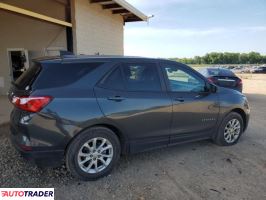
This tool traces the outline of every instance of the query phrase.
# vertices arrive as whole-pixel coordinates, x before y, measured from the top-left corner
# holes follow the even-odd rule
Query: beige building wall
[[[92,4],[87,0],[72,0],[72,22],[74,26],[73,29],[74,49],[77,54],[88,54],[93,55],[98,53],[108,55],[123,55],[124,51],[123,42],[123,36],[124,32],[123,27],[123,18],[118,14],[114,14],[109,10],[103,10],[99,4]]]
[[[28,50],[31,58],[43,56],[46,54],[45,49],[48,48],[60,48],[67,49],[66,38],[66,29],[65,27],[42,21],[21,15],[16,14],[2,10],[0,10],[0,25],[1,29],[0,34],[0,95],[6,94],[10,85],[11,77],[10,75],[11,69],[9,65],[9,59],[7,49],[18,48],[23,48]],[[25,1],[19,0],[9,0],[4,2],[16,6],[18,6],[32,11],[37,12],[53,17],[64,20],[65,16],[65,9],[64,5],[55,1],[51,0],[29,0]]]

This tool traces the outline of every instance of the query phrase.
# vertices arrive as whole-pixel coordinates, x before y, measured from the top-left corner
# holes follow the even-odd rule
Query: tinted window
[[[15,84],[18,88],[19,89],[26,89],[27,86],[31,86],[32,83],[37,76],[41,69],[41,68],[40,64],[36,64],[38,63],[35,64],[25,71],[15,82]]]
[[[218,76],[219,74],[219,69],[217,68],[209,68],[208,70],[208,74],[211,76]]]
[[[171,91],[178,92],[203,92],[205,87],[205,81],[198,77],[192,73],[190,73],[178,68],[175,66],[165,66],[164,69],[167,75],[168,80]]]
[[[233,72],[227,69],[213,68],[209,68],[208,71],[209,75],[214,76],[235,76]]]
[[[208,72],[207,69],[199,69],[198,72],[205,76],[208,76]]]
[[[121,71],[119,67],[116,68],[116,69],[109,74],[100,82],[99,86],[105,88],[117,90],[123,90],[124,88],[124,84],[122,75]]]
[[[67,85],[71,84],[81,79],[81,78],[95,70],[98,67],[104,63],[68,63],[66,64],[50,64],[46,66],[43,67],[41,72],[39,76],[34,84],[35,87],[39,89],[58,87],[66,86]]]
[[[161,91],[161,85],[159,76],[156,64],[148,63],[144,63],[146,64],[124,64],[122,68],[125,79],[125,81],[126,87],[128,91]]]

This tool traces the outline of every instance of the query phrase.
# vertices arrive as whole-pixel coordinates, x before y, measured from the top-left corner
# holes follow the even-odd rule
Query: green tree
[[[248,55],[249,59],[249,63],[252,64],[256,64],[261,63],[262,59],[261,55],[259,53],[255,52],[250,52]]]
[[[241,55],[240,53],[239,59],[239,63],[242,64],[248,64],[249,62],[249,58],[248,54],[244,53],[242,53]]]
[[[195,56],[194,59],[195,64],[202,64],[202,60],[200,56]]]
[[[239,54],[241,53],[236,53],[226,52],[222,53],[214,52],[210,52],[212,53],[208,53],[201,57],[200,56],[196,56],[193,58],[175,58],[171,59],[173,60],[187,64],[256,64],[265,63],[266,65],[266,55],[264,55],[264,56],[259,53],[255,52],[245,53]]]

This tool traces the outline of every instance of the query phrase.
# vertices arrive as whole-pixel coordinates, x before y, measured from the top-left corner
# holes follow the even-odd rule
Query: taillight
[[[241,79],[238,79],[237,84],[238,86],[243,84]]]
[[[12,96],[12,103],[17,107],[23,110],[31,112],[38,112],[48,104],[52,99],[53,98],[49,96],[35,97],[30,97],[32,96],[27,97],[23,96],[19,97],[14,96],[13,98]]]
[[[207,78],[209,82],[214,83],[216,82],[215,78],[211,77],[209,77]]]

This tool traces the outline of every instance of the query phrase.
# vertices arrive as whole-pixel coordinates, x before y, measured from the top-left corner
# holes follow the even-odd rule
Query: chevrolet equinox
[[[10,128],[11,132],[11,141],[24,157],[39,166],[59,166],[65,162],[68,169],[77,178],[85,180],[93,180],[108,175],[119,159],[120,155],[139,152],[198,140],[211,139],[218,145],[227,146],[236,144],[248,125],[250,111],[247,98],[239,92],[231,89],[216,86],[195,70],[183,64],[168,60],[133,57],[95,56],[67,56],[63,57],[43,58],[34,60],[34,64],[13,83],[9,92],[9,98],[14,106],[11,116]]]

